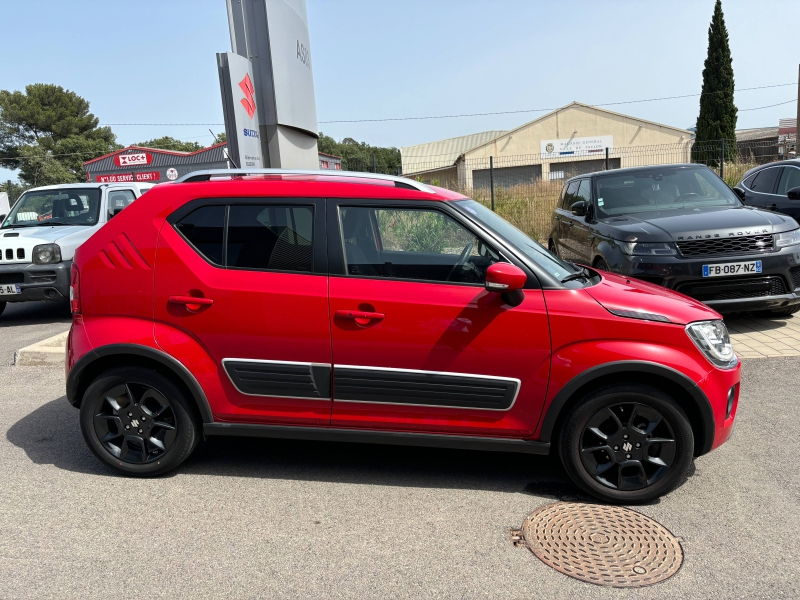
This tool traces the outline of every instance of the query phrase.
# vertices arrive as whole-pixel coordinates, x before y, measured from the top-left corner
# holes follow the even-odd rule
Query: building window
[[[339,163],[334,163],[334,170],[341,170],[341,164]]]
[[[320,160],[320,168],[323,169],[329,169],[329,161],[325,160]]]

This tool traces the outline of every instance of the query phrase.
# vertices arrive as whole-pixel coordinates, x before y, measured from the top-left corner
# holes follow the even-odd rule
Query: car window
[[[96,188],[83,189],[69,188],[64,189],[32,190],[24,193],[16,203],[3,224],[3,228],[12,227],[24,227],[62,225],[85,225],[92,226],[96,224],[98,220],[100,205],[100,190]]]
[[[589,202],[591,197],[590,186],[590,180],[586,179],[580,180],[580,184],[575,201],[581,201],[581,200]]]
[[[226,266],[247,269],[312,272],[313,207],[307,206],[237,205],[231,205],[229,209],[227,239],[227,251]]]
[[[577,194],[580,181],[576,180],[571,182],[567,184],[566,192],[565,192],[562,206],[565,210],[569,210],[572,204],[576,201],[575,197]]]
[[[362,207],[341,207],[340,212],[340,224],[347,274],[351,276],[376,277],[483,285],[487,266],[499,261],[499,255],[471,232],[443,213],[429,209],[385,209]]]
[[[752,191],[762,193],[773,193],[775,183],[781,169],[773,167],[761,170],[749,186]]]
[[[759,173],[756,173],[751,175],[744,180],[741,183],[749,189],[752,187],[753,182],[758,174]]]
[[[800,168],[792,167],[784,167],[783,170],[778,187],[777,193],[786,196],[790,190],[796,187],[800,187]]]
[[[108,200],[108,218],[111,218],[120,212],[124,208],[131,204],[136,198],[132,190],[113,190],[109,191]]]
[[[199,253],[212,263],[219,266],[223,265],[224,224],[226,207],[218,205],[214,206],[204,206],[188,214],[175,224],[175,228],[184,236]]]

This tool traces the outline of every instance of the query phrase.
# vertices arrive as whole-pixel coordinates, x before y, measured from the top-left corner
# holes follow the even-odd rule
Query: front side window
[[[595,195],[597,199],[598,213],[599,218],[618,215],[659,212],[685,209],[696,210],[709,207],[728,207],[741,206],[741,202],[718,176],[708,168],[670,167],[666,166],[620,174],[598,175],[595,180]]]
[[[777,193],[784,196],[788,196],[788,191],[792,189],[800,186],[800,169],[793,167],[784,167],[778,187]]]
[[[198,208],[175,223],[175,228],[203,257],[216,266],[241,269],[304,272],[312,272],[313,206],[281,206],[248,204],[244,205],[211,205]]]
[[[588,179],[580,180],[580,184],[577,193],[576,201],[584,201],[589,202],[591,197],[590,186],[590,180]]]
[[[136,198],[132,190],[121,190],[113,190],[108,193],[108,218],[111,218],[117,214],[123,209],[132,203]]]
[[[563,202],[562,208],[566,210],[570,210],[573,203],[577,201],[576,197],[577,195],[578,189],[580,182],[576,180],[571,182],[567,184]]]
[[[424,209],[387,209],[360,207],[341,207],[340,212],[340,223],[347,274],[351,276],[374,277],[483,285],[487,267],[500,260],[499,255],[472,233],[450,217],[436,210]]]
[[[98,221],[100,202],[100,192],[99,188],[77,189],[63,189],[31,191],[24,193],[9,214],[3,224],[3,228],[18,227],[73,225],[81,225],[94,226]]]

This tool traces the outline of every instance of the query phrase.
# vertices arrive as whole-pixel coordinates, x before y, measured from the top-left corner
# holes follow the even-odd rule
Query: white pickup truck
[[[57,301],[69,298],[70,270],[76,248],[86,240],[116,214],[142,195],[153,184],[119,183],[80,183],[33,188],[23,193],[8,215],[0,215],[0,314],[8,302],[39,301]]]

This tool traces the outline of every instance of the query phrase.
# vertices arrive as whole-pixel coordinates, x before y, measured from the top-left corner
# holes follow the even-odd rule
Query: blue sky
[[[594,104],[699,93],[708,31],[714,0],[627,1],[461,0],[307,0],[319,121],[506,111],[559,107],[574,100]],[[28,83],[55,83],[86,97],[102,123],[223,123],[214,53],[231,50],[224,0],[0,0],[4,60],[0,72],[0,89],[22,89]],[[737,89],[796,82],[800,57],[792,47],[800,11],[798,0],[723,0],[723,7],[731,41]],[[524,114],[381,123],[320,123],[320,130],[338,139],[349,136],[376,145],[405,146],[484,130],[512,128],[545,113],[532,112]],[[796,116],[796,103],[760,110],[742,111],[797,98],[797,86],[737,92],[740,128],[777,125],[778,118]],[[676,126],[691,127],[696,119],[699,99],[695,98],[612,106],[612,110]],[[210,144],[209,126],[112,126],[121,144],[129,144],[164,135]],[[0,169],[3,181],[14,173]],[[210,125],[216,133],[224,127]]]

